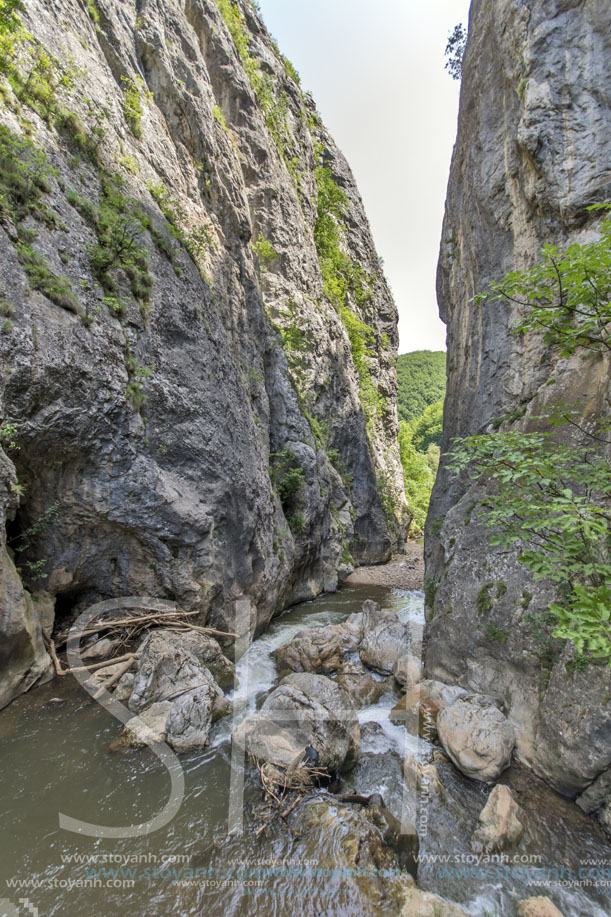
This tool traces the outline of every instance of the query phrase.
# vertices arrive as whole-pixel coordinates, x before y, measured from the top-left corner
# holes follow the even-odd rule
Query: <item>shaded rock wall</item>
[[[29,590],[49,593],[61,614],[101,597],[140,593],[173,598],[219,628],[234,630],[236,607],[249,608],[251,634],[287,605],[335,588],[356,564],[384,561],[401,537],[405,523],[396,416],[397,316],[350,169],[250,3],[220,4],[238,30],[233,36],[213,0],[56,2],[30,0],[25,23],[71,85],[54,89],[51,114],[40,105],[21,104],[7,83],[0,112],[0,122],[21,138],[26,130],[54,167],[43,200],[57,215],[49,222],[30,214],[24,222],[36,235],[30,247],[47,258],[51,272],[67,279],[79,303],[64,309],[29,281],[18,255],[18,229],[5,214],[0,229],[3,295],[13,307],[12,329],[0,337],[4,370],[0,398],[3,421],[17,424],[19,449],[11,453],[23,495],[11,528],[12,538],[35,525],[56,502],[58,510],[28,538],[21,565],[43,563],[44,579],[24,579]],[[321,166],[343,193],[340,242],[349,264],[359,266],[361,281],[350,285],[344,317],[325,295],[315,240]],[[115,262],[108,270],[116,290],[110,295],[93,264],[109,176],[121,176],[119,195],[128,212],[136,201],[144,220],[135,243],[144,251],[144,274]],[[80,118],[83,137],[61,110]],[[298,474],[297,490],[286,483],[290,471]],[[365,362],[354,357],[365,339]]]
[[[448,383],[443,454],[456,436],[495,430],[527,429],[545,404],[578,403],[586,421],[610,415],[609,360],[602,356],[561,358],[536,335],[514,336],[509,332],[517,313],[504,302],[478,307],[471,298],[512,269],[532,266],[543,243],[566,244],[594,239],[600,215],[586,209],[590,204],[611,200],[611,75],[607,66],[611,49],[611,21],[608,4],[599,0],[497,0],[473,0],[463,74],[458,137],[452,161],[438,273],[440,313],[448,328]],[[519,754],[562,792],[575,796],[611,765],[611,678],[609,668],[588,665],[584,671],[574,666],[572,648],[552,639],[541,621],[554,593],[549,583],[533,581],[514,553],[488,546],[490,531],[479,526],[474,508],[478,494],[450,475],[443,461],[430,508],[427,542],[428,674],[504,698],[517,729]],[[482,588],[491,601],[481,603]]]

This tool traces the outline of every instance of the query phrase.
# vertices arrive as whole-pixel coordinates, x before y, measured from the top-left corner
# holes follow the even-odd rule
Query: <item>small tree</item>
[[[462,23],[458,23],[448,39],[444,54],[448,58],[445,64],[445,68],[450,74],[453,79],[460,80],[462,76],[462,63],[467,41],[467,32]]]
[[[558,622],[554,636],[571,640],[580,653],[588,652],[594,659],[611,659],[611,465],[608,459],[610,423],[605,420],[589,421],[569,405],[558,404],[536,419],[542,432],[501,432],[455,440],[448,466],[457,473],[468,469],[473,480],[489,482],[487,495],[480,500],[480,519],[496,530],[489,543],[506,547],[520,546],[519,559],[537,579],[544,578],[558,586],[558,598],[548,609]],[[502,300],[520,304],[524,315],[512,330],[517,334],[540,330],[561,355],[603,353],[610,349],[611,307],[611,217],[603,219],[599,241],[569,247],[563,254],[550,245],[543,249],[543,261],[530,270],[512,272],[477,301]],[[579,430],[579,445],[570,444],[574,430]]]

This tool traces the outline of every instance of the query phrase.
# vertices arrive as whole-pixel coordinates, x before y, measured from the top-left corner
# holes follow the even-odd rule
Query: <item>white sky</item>
[[[459,21],[467,25],[470,0],[338,0],[258,0],[267,26],[301,75],[302,87],[312,92],[324,122],[346,156],[355,175],[400,314],[400,351],[445,349],[445,329],[438,317],[435,292],[435,276],[449,166],[456,133],[459,84],[444,70],[444,51],[448,35]]]

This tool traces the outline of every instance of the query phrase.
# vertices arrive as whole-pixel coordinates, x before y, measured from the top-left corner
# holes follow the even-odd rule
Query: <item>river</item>
[[[184,804],[168,826],[144,838],[113,840],[82,837],[59,828],[58,813],[106,826],[146,822],[164,807],[171,786],[166,770],[147,749],[115,753],[108,748],[121,726],[86,694],[73,677],[60,678],[21,697],[0,713],[2,781],[0,792],[4,847],[0,867],[6,897],[14,902],[26,897],[41,915],[133,917],[260,914],[283,916],[303,914],[349,917],[399,913],[396,894],[403,878],[348,878],[336,867],[353,840],[351,807],[322,791],[257,836],[265,818],[256,768],[233,762],[234,782],[243,773],[244,832],[228,836],[230,787],[232,778],[231,716],[213,726],[210,745],[202,752],[181,756],[186,784]],[[420,798],[407,792],[400,765],[406,753],[422,755],[428,744],[389,722],[388,713],[401,694],[391,684],[378,703],[359,712],[363,743],[357,765],[345,779],[346,790],[366,794],[380,791],[389,810],[398,817],[406,813],[421,826],[418,885],[459,903],[476,917],[514,914],[517,899],[548,894],[567,916],[605,917],[611,910],[602,888],[544,886],[562,868],[577,871],[590,858],[611,860],[611,849],[595,823],[517,764],[500,781],[510,785],[524,813],[525,836],[518,850],[521,863],[475,864],[469,841],[489,789],[464,777],[449,763],[437,764],[444,792]],[[423,616],[423,593],[371,586],[352,586],[295,607],[279,616],[239,662],[236,695],[240,716],[260,705],[278,679],[272,652],[305,627],[341,622],[369,597],[396,611],[402,620]],[[248,672],[248,694],[240,703],[238,698]]]

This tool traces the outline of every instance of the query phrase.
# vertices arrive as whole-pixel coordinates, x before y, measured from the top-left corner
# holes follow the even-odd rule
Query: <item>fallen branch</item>
[[[132,666],[136,658],[136,654],[131,654],[131,658],[127,659],[119,668],[92,696],[95,701],[99,697],[121,678]]]
[[[68,670],[63,670],[57,656],[55,645],[53,639],[45,639],[46,644],[47,642],[49,652],[55,669],[56,675],[61,676],[68,674]]]
[[[70,674],[75,672],[88,671],[92,673],[101,669],[106,668],[129,659],[131,661],[140,657],[141,653],[129,653],[122,656],[108,659],[101,662],[83,666],[66,669],[62,674]]]

